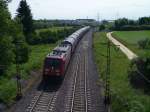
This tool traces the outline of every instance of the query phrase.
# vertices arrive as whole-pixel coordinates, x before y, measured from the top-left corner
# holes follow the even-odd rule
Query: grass
[[[138,41],[139,41],[143,39],[148,38],[150,39],[150,31],[115,31],[113,34],[113,36],[117,38],[119,40],[124,44],[130,48],[132,50],[139,55],[146,55],[144,54],[149,53],[150,55],[150,50],[146,49],[142,50],[144,49],[139,49],[138,44],[137,45]]]
[[[122,39],[130,44],[137,44],[138,41],[142,39],[149,38],[150,40],[150,31],[117,31],[113,33],[118,37]]]
[[[29,77],[30,71],[40,69],[42,68],[44,57],[51,51],[53,47],[57,45],[55,44],[52,44],[48,45],[40,45],[30,46],[31,50],[30,56],[29,57],[29,61],[26,63],[22,65],[21,66],[21,77],[24,79],[28,79]],[[16,94],[16,88],[15,73],[16,73],[15,69],[15,65],[12,65],[5,76],[1,77],[0,78],[0,102],[2,102],[8,105],[12,103],[14,98]]]
[[[150,112],[150,105],[149,107],[150,101],[150,96],[148,96],[144,94],[139,90],[133,89],[128,79],[128,71],[130,63],[129,61],[121,51],[117,51],[113,48],[111,48],[111,73],[110,80],[111,86],[112,104],[112,108],[113,112]],[[102,55],[106,55],[106,45],[102,43],[106,43],[107,42],[106,37],[106,33],[102,32],[104,33],[95,33],[94,37],[93,46],[94,44],[93,50],[94,48],[95,61],[96,61],[99,72],[101,79],[105,80],[104,75],[105,77],[106,65],[106,58]]]

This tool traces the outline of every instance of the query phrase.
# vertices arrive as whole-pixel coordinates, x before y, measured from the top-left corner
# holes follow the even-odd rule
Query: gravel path
[[[128,58],[130,60],[132,60],[138,57],[135,53],[134,53],[128,48],[121,43],[119,41],[112,37],[112,35],[110,35],[114,32],[110,32],[108,33],[107,34],[107,38],[119,48]]]

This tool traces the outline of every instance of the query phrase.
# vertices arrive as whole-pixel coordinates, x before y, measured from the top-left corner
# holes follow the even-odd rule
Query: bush
[[[12,99],[15,97],[16,93],[16,82],[12,80],[11,81],[6,79],[3,79],[0,83],[2,83],[0,86],[0,101],[1,101],[6,104],[11,104],[12,103]]]
[[[4,36],[6,37],[1,37],[0,40],[0,74],[3,74],[6,70],[11,64],[12,63],[14,58],[14,54],[12,50],[13,47],[12,40],[10,37]]]
[[[41,43],[41,39],[40,36],[39,36],[35,33],[30,34],[28,36],[28,40],[27,40],[30,45],[40,44]]]
[[[58,40],[57,33],[58,32],[54,32],[47,30],[48,31],[40,32],[39,35],[41,38],[41,42],[44,43],[54,43]]]
[[[149,82],[147,81],[150,80],[150,57],[140,57],[140,58],[133,60],[130,67],[129,73],[129,77],[130,81],[133,86],[133,87],[138,88],[145,89],[143,90],[147,93],[148,92],[150,92],[150,90],[148,89],[150,86]]]
[[[138,44],[139,48],[144,49],[149,48],[150,44],[150,40],[148,38],[138,41]]]
[[[14,49],[15,57],[15,62],[13,63],[19,63],[20,64],[28,62],[29,56],[29,49],[28,45],[24,42],[19,45],[16,45],[16,48]]]
[[[144,106],[141,102],[135,101],[131,101],[130,103],[130,107],[129,112],[145,112],[145,110]]]
[[[101,31],[105,29],[105,24],[104,26],[103,24],[99,26],[99,31]]]
[[[54,43],[56,42],[60,39],[62,39],[68,36],[77,30],[79,28],[64,28],[64,29],[53,31],[49,30],[45,30],[38,33],[39,34],[36,34],[32,35],[34,34],[28,35],[31,37],[27,38],[30,40],[28,40],[30,44],[35,44],[33,45],[37,44],[41,44],[45,43],[43,44]]]

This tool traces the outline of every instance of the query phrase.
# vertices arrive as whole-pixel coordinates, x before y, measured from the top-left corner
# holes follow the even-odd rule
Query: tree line
[[[78,27],[66,28],[64,26],[64,28],[54,31],[50,31],[52,30],[48,29],[44,31],[37,31],[39,32],[35,34],[37,35],[33,35],[31,39],[30,37],[29,44],[34,45],[41,44],[45,44],[54,43],[61,39],[62,39],[68,36],[74,32],[78,29]]]
[[[115,30],[127,30],[125,31],[132,30],[150,30],[150,17],[142,17],[137,20],[131,20],[126,18],[122,18],[117,20],[115,20],[113,27],[110,29]]]
[[[77,24],[72,22],[72,20],[52,20],[42,19],[40,20],[34,20],[33,22],[35,30],[36,29],[51,28],[49,27],[58,26],[58,27],[63,26],[63,27],[66,26],[75,26],[76,27],[81,26]]]

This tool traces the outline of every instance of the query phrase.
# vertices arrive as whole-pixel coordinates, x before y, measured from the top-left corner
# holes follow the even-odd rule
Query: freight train
[[[60,45],[59,45],[53,49],[51,53],[50,53],[45,57],[43,69],[43,78],[45,79],[49,77],[59,77],[63,78],[65,74],[65,72],[67,68],[70,61],[71,57],[75,51],[75,49],[78,43],[85,33],[89,31],[90,27],[89,26],[85,26],[87,27],[84,27],[78,30],[68,37],[63,40]]]

